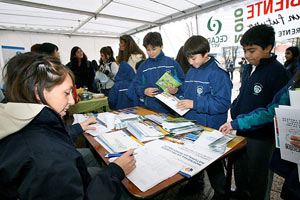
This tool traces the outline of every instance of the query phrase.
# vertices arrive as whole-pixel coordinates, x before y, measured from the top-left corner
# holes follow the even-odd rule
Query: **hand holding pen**
[[[125,153],[120,157],[114,161],[114,163],[121,167],[123,170],[125,174],[125,175],[129,174],[132,170],[136,168],[136,161],[133,155],[133,149],[131,149]]]
[[[105,153],[105,157],[104,155],[105,158],[111,158],[120,157],[124,154],[122,153],[112,153],[114,154]],[[131,156],[136,155],[136,153],[132,153],[134,154],[131,154]]]

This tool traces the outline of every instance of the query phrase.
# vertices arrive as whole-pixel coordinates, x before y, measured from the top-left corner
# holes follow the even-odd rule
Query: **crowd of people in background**
[[[62,119],[70,105],[74,104],[72,93],[75,84],[77,88],[85,88],[90,92],[103,93],[107,96],[110,108],[116,110],[136,106],[143,106],[163,113],[175,114],[170,108],[154,97],[164,91],[155,84],[159,78],[166,73],[176,78],[182,85],[177,88],[169,86],[167,92],[181,99],[177,105],[177,109],[191,109],[184,117],[204,126],[219,130],[225,134],[233,130],[237,130],[237,134],[246,137],[247,147],[238,154],[234,166],[236,189],[234,194],[236,199],[253,199],[264,200],[269,198],[273,172],[269,166],[273,157],[274,147],[273,118],[261,119],[257,112],[270,112],[274,117],[274,104],[289,104],[289,100],[278,102],[276,96],[280,96],[287,91],[287,86],[299,87],[299,47],[288,47],[285,54],[286,60],[283,66],[278,60],[276,56],[271,53],[275,43],[274,28],[266,25],[257,25],[245,32],[240,42],[244,50],[245,57],[239,62],[241,87],[238,97],[231,104],[232,83],[235,65],[231,57],[227,59],[225,70],[210,52],[209,40],[202,36],[191,36],[179,50],[176,59],[164,55],[161,33],[151,31],[144,36],[143,45],[148,58],[130,35],[124,35],[119,38],[119,51],[115,59],[111,46],[104,46],[99,51],[99,65],[96,60],[90,61],[81,47],[75,46],[70,50],[70,61],[65,65],[61,64],[59,50],[55,44],[49,43],[36,44],[31,47],[31,52],[18,55],[11,59],[5,67],[4,79],[6,86],[5,98],[0,105],[0,118],[6,122],[5,128],[0,134],[0,194],[7,199],[32,199],[38,197],[68,198],[97,199],[118,199],[127,197],[121,186],[121,180],[135,168],[135,160],[130,150],[103,170],[97,164],[89,165],[85,160],[94,156],[89,152],[75,149],[72,141],[85,130],[94,129],[90,125],[97,122],[92,119],[66,127]],[[222,163],[218,161],[206,168],[214,193],[213,200],[225,199],[225,176]],[[285,174],[286,185],[283,189],[282,199],[299,199],[300,185],[291,178],[291,174]],[[194,185],[202,181],[204,174],[198,174],[188,185]],[[243,123],[249,122],[248,117],[259,123],[244,127]],[[29,112],[15,116],[11,113],[19,109]],[[299,144],[300,138],[292,138],[292,144]],[[228,111],[230,109],[232,122],[227,122]],[[10,127],[11,123],[20,124],[16,130]],[[291,173],[296,174],[296,167],[291,164]],[[48,184],[54,184],[51,190],[46,189]],[[64,187],[55,186],[57,182],[63,183]],[[201,192],[199,187],[192,192]],[[11,166],[21,166],[13,170]],[[26,119],[25,123],[17,119]],[[288,190],[291,184],[294,190]],[[46,166],[43,158],[47,158]],[[54,165],[59,167],[47,167]]]

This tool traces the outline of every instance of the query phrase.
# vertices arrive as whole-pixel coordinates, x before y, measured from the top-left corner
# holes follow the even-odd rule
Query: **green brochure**
[[[168,72],[165,72],[156,83],[156,85],[157,85],[163,89],[163,90],[167,92],[168,85],[169,86],[171,86],[175,88],[180,87],[178,86],[182,85],[179,80],[170,75]]]

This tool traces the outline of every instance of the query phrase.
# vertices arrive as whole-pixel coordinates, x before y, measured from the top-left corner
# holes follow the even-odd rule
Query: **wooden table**
[[[140,191],[132,182],[125,177],[122,182],[123,184],[132,195],[134,198],[145,199],[150,199],[167,190],[173,186],[178,184],[189,179],[177,173],[173,176],[163,181],[145,192]],[[240,149],[246,145],[246,141],[244,137],[237,136],[236,138],[229,142],[227,146],[232,148],[227,152],[219,159],[223,159],[227,157],[234,152]],[[94,137],[84,132],[85,137],[94,149],[100,156],[107,165],[109,163],[108,158],[104,158],[104,154],[109,152],[100,145],[94,138]],[[142,115],[155,114],[156,112],[143,108],[137,107],[138,108],[136,111],[138,115]],[[230,171],[230,175],[228,172],[226,179],[226,184],[231,183],[231,171]],[[232,170],[232,163],[228,163],[226,167],[228,171],[229,170]],[[230,188],[226,188],[226,195],[229,200],[229,192]],[[208,131],[212,131],[214,129],[208,128],[204,129]]]
[[[81,101],[69,107],[68,111],[70,115],[75,114],[82,113],[97,112],[99,113],[109,111],[108,98],[106,97],[102,97],[104,98],[99,98],[88,100]]]

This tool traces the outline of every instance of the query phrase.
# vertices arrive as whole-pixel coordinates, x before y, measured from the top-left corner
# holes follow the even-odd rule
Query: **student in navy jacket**
[[[231,94],[232,84],[228,75],[227,72],[222,69],[217,61],[212,57],[208,55],[210,47],[207,39],[199,35],[190,37],[184,44],[184,53],[188,60],[188,61],[192,66],[187,73],[184,84],[184,100],[182,100],[176,105],[180,109],[191,109],[184,117],[188,119],[197,120],[197,123],[211,128],[218,129],[227,119],[227,113],[231,103]],[[225,192],[225,177],[223,168],[220,161],[216,161],[215,163],[207,168],[208,175],[210,179],[211,184],[215,191],[213,199],[223,199]]]
[[[274,96],[289,80],[289,75],[282,65],[276,60],[276,56],[270,54],[275,42],[275,33],[272,27],[265,25],[259,25],[251,28],[244,34],[240,42],[244,50],[245,56],[249,63],[244,69],[241,86],[239,95],[234,101],[231,108],[231,116],[234,121],[239,114],[246,114],[259,107],[266,107],[272,100]],[[246,137],[247,143],[247,147],[240,155],[237,161],[234,165],[236,183],[238,196],[244,199],[268,199],[270,194],[270,187],[272,182],[273,174],[269,168],[270,161],[274,150],[274,128],[272,122],[258,129],[254,130],[237,131],[237,135]]]
[[[121,180],[135,168],[135,161],[133,156],[130,156],[133,151],[129,151],[102,170],[97,172],[93,178],[89,174],[85,163],[82,156],[76,149],[72,140],[78,134],[83,131],[79,124],[72,127],[74,132],[68,132],[64,124],[62,119],[70,105],[74,104],[74,100],[72,94],[72,90],[74,82],[74,76],[69,68],[61,64],[57,58],[50,56],[46,56],[30,53],[24,53],[16,56],[10,60],[6,66],[5,80],[7,87],[7,91],[6,96],[9,103],[0,103],[0,199],[94,199],[120,199],[122,194],[121,185]]]
[[[135,73],[133,69],[129,64],[125,62],[121,62],[119,68],[119,69],[115,77],[115,83],[111,89],[110,90],[108,96],[108,100],[110,109],[115,110],[132,107],[133,105],[133,101],[125,94],[128,90],[130,84],[135,77]]]
[[[177,76],[177,77],[182,83],[184,80],[184,75],[182,70],[179,64],[175,60],[164,55],[163,50],[163,44],[162,39],[160,33],[156,32],[149,32],[144,38],[143,45],[146,49],[149,58],[144,61],[138,68],[136,77],[133,84],[135,91],[139,98],[143,100],[145,107],[158,111],[166,113],[170,112],[170,108],[159,100],[154,97],[154,96],[164,91],[160,87],[155,84],[160,77],[166,72],[173,76]],[[183,93],[182,86],[175,88],[169,86],[168,91],[170,94],[174,94],[179,95]]]
[[[300,71],[298,71],[294,77],[289,81],[287,85],[277,92],[273,99],[271,103],[269,104],[265,108],[261,107],[254,110],[249,113],[245,114],[240,114],[233,120],[222,125],[219,130],[220,131],[225,134],[229,133],[233,130],[240,130],[242,131],[255,130],[274,122],[273,121],[275,114],[275,108],[277,108],[281,105],[290,105],[289,90],[291,88],[300,88]],[[297,164],[281,159],[279,149],[275,149],[272,159],[271,164],[271,169],[277,174],[281,176],[285,179],[281,192],[281,199],[300,199],[300,186],[297,169]],[[291,144],[296,145],[300,150],[300,137],[291,136]],[[273,133],[269,132],[274,137]]]

